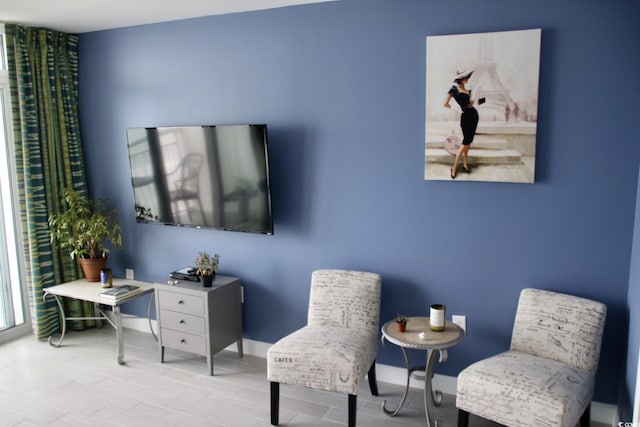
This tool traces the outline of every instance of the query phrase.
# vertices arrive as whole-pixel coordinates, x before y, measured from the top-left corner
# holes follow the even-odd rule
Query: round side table
[[[401,401],[395,409],[387,409],[386,400],[382,403],[382,408],[385,413],[391,416],[397,415],[402,408],[408,395],[410,380],[411,376],[424,381],[424,397],[425,415],[428,427],[435,426],[432,420],[433,406],[439,406],[442,400],[442,393],[432,389],[432,379],[436,353],[439,353],[439,363],[445,362],[448,356],[447,349],[455,345],[465,337],[465,331],[450,321],[445,321],[445,330],[440,332],[430,330],[428,317],[409,317],[405,332],[399,332],[395,320],[385,323],[382,328],[382,344],[388,341],[401,349],[404,358],[407,371],[407,379],[405,391]],[[409,361],[406,349],[426,350],[426,362],[425,366],[410,367]],[[419,372],[425,372],[421,376]]]

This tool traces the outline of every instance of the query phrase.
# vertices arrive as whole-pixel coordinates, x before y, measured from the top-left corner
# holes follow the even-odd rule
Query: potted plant
[[[113,248],[122,247],[122,236],[116,210],[109,206],[109,201],[105,199],[99,199],[94,201],[70,188],[64,188],[61,194],[66,205],[66,209],[49,217],[48,221],[50,228],[51,243],[58,243],[60,248],[68,250],[72,259],[78,258],[86,280],[90,282],[96,282],[100,280],[100,271],[106,264],[106,256],[109,250],[105,245],[108,241]]]
[[[398,331],[401,332],[405,332],[406,330],[406,325],[408,320],[406,316],[401,314],[397,314],[396,321],[398,327]]]
[[[217,271],[220,257],[219,254],[210,255],[207,251],[199,252],[199,253],[195,260],[196,273],[200,276],[200,281],[204,287],[211,287],[215,275]]]

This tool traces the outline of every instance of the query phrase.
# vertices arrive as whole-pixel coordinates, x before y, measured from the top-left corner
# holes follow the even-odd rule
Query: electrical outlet
[[[452,322],[458,326],[466,332],[467,328],[466,321],[466,316],[464,315],[453,315],[452,318]]]
[[[127,280],[134,280],[134,270],[130,268],[126,268],[125,271],[125,276]]]

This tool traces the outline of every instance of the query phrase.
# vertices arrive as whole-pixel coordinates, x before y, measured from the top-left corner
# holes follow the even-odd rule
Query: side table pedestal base
[[[448,355],[447,349],[455,345],[464,338],[466,332],[451,322],[445,321],[445,331],[437,332],[429,331],[429,318],[423,317],[409,317],[405,332],[399,332],[394,321],[387,322],[382,328],[382,344],[388,341],[400,348],[405,362],[407,377],[404,393],[398,406],[394,408],[387,407],[386,399],[382,404],[382,409],[388,416],[396,416],[403,407],[409,391],[411,377],[424,381],[424,402],[426,423],[427,427],[436,427],[437,422],[433,419],[435,407],[440,406],[443,399],[442,392],[433,389],[432,379],[433,379],[436,354],[438,354],[440,363],[446,362]],[[424,366],[411,367],[406,349],[426,351],[426,358]]]

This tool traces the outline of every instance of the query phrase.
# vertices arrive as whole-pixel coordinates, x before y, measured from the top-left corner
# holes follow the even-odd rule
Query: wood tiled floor
[[[115,335],[110,327],[79,332],[69,332],[61,348],[54,348],[30,335],[0,345],[0,426],[154,426],[269,427],[269,388],[266,376],[266,361],[262,358],[246,355],[240,359],[235,352],[224,351],[214,356],[214,377],[207,376],[206,360],[202,357],[167,350],[164,364],[160,363],[156,344],[151,334],[125,329],[125,365],[117,365]],[[347,399],[344,395],[281,385],[281,426],[330,426],[347,425]],[[405,409],[393,419],[382,412],[381,405],[386,398],[393,405],[402,397],[402,387],[379,382],[380,397],[371,397],[366,380],[358,396],[358,425],[363,427],[392,426],[426,426],[421,390],[411,390]],[[456,413],[453,395],[445,395],[443,404],[437,410],[438,426],[456,426]],[[472,417],[470,425],[476,427],[495,425]]]

